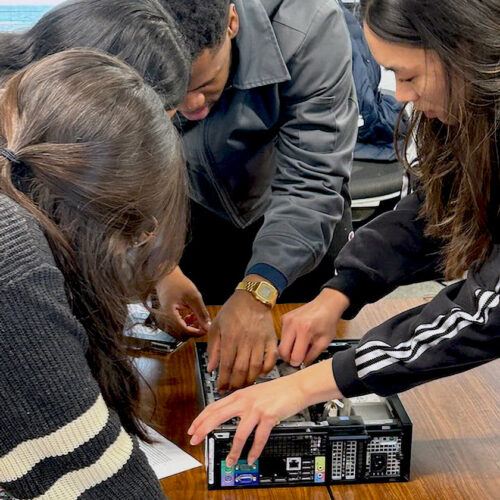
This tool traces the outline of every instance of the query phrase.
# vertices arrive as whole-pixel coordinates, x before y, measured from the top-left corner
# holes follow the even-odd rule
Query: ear
[[[235,38],[238,33],[239,29],[239,17],[235,5],[231,3],[230,6],[228,26],[228,34],[230,39],[231,39]]]

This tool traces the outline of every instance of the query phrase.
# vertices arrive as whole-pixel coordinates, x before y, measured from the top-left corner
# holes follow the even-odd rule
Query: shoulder
[[[342,10],[337,0],[260,0],[274,24],[278,23],[300,32],[306,33],[318,15],[326,17],[333,15],[342,15]]]
[[[307,39],[309,44],[317,40],[319,44],[325,35],[329,37],[345,36],[345,21],[342,9],[337,0],[260,0],[269,15],[277,39],[284,56],[285,60],[289,60],[300,48]]]
[[[55,267],[55,263],[46,238],[36,219],[25,209],[6,195],[0,194],[0,287],[14,281],[18,277],[46,266]]]

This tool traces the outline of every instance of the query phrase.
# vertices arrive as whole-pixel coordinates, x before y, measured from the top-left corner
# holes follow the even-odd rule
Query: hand
[[[218,386],[221,390],[237,388],[253,383],[260,374],[269,372],[275,365],[277,358],[277,340],[274,328],[271,308],[257,301],[250,293],[238,289],[228,300],[221,309],[208,332],[208,347],[209,359],[207,367],[209,371],[215,370],[219,365],[219,373]]]
[[[207,434],[229,419],[236,417],[240,419],[226,463],[231,466],[237,463],[245,443],[255,428],[255,435],[253,444],[247,459],[249,464],[253,464],[262,451],[274,426],[284,419],[295,414],[304,408],[323,401],[343,397],[336,385],[332,371],[331,360],[326,360],[294,374],[267,382],[251,386],[231,394],[208,406],[193,422],[188,431],[191,436],[191,445],[197,445],[204,439]]]
[[[326,348],[335,336],[338,322],[349,305],[349,298],[337,290],[324,288],[314,300],[297,309],[285,314],[282,318],[282,333],[279,348],[279,354],[282,359],[294,366],[299,366],[303,363],[309,366]]]
[[[187,278],[178,266],[174,270],[174,271],[165,277],[157,286],[157,293],[160,304],[161,314],[157,315],[157,319],[160,325],[164,324],[167,331],[177,338],[181,338],[185,336],[200,336],[206,334],[210,326],[210,317],[200,293],[192,281]]]

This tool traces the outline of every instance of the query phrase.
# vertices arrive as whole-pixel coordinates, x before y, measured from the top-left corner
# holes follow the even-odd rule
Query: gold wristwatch
[[[278,296],[278,291],[273,285],[268,282],[264,281],[241,281],[236,288],[236,290],[244,290],[252,294],[255,299],[268,306],[273,307],[276,303]]]

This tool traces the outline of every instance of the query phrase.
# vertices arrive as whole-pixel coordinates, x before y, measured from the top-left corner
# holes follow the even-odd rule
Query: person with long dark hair
[[[500,64],[500,3],[494,0],[361,0],[365,34],[373,54],[380,64],[395,71],[397,82],[397,99],[413,104],[412,134],[417,142],[417,162],[410,166],[416,179],[415,193],[402,200],[396,210],[382,215],[358,231],[336,260],[336,273],[314,301],[284,316],[280,355],[294,365],[311,363],[334,337],[339,318],[351,318],[367,303],[376,301],[400,285],[441,277],[458,278],[428,303],[400,314],[367,333],[356,347],[337,353],[332,360],[323,361],[287,377],[239,391],[209,406],[193,423],[189,431],[193,444],[198,444],[211,429],[234,416],[242,417],[226,463],[234,464],[251,432],[255,429],[255,438],[247,459],[252,464],[262,450],[274,424],[307,406],[331,399],[375,393],[383,396],[398,393],[432,380],[462,372],[498,358],[500,354]]]
[[[176,22],[163,4],[156,0],[69,0],[49,10],[34,26],[25,32],[0,33],[0,83],[11,74],[48,55],[72,48],[89,48],[101,50],[117,57],[132,66],[159,95],[169,116],[175,115],[175,109],[183,100],[187,93],[192,57],[192,49],[185,37],[177,28]],[[161,287],[160,299],[162,308],[157,310],[155,316],[156,322],[176,336],[197,335],[205,333],[208,329],[210,318],[201,296],[193,283],[185,277],[178,266],[170,274],[167,285]],[[206,30],[206,39],[200,42],[200,49],[211,44],[216,27],[208,24]],[[195,313],[196,319],[194,324],[188,326],[181,312],[186,306]],[[172,300],[165,298],[166,293],[175,296]]]
[[[164,102],[136,71],[119,60],[101,52],[78,49],[53,54],[9,76],[0,92],[0,401],[0,486],[17,498],[164,498],[160,486],[139,447],[136,437],[148,439],[139,418],[139,385],[136,372],[124,351],[123,331],[130,300],[148,301],[158,282],[176,266],[183,250],[187,211],[187,180],[178,135],[165,113]]]
[[[48,55],[72,48],[91,48],[100,50],[115,56],[131,65],[160,96],[167,110],[172,110],[181,102],[187,91],[191,59],[173,20],[157,0],[69,0],[51,9],[31,28],[22,32],[8,32],[0,33],[0,82],[7,76]]]

